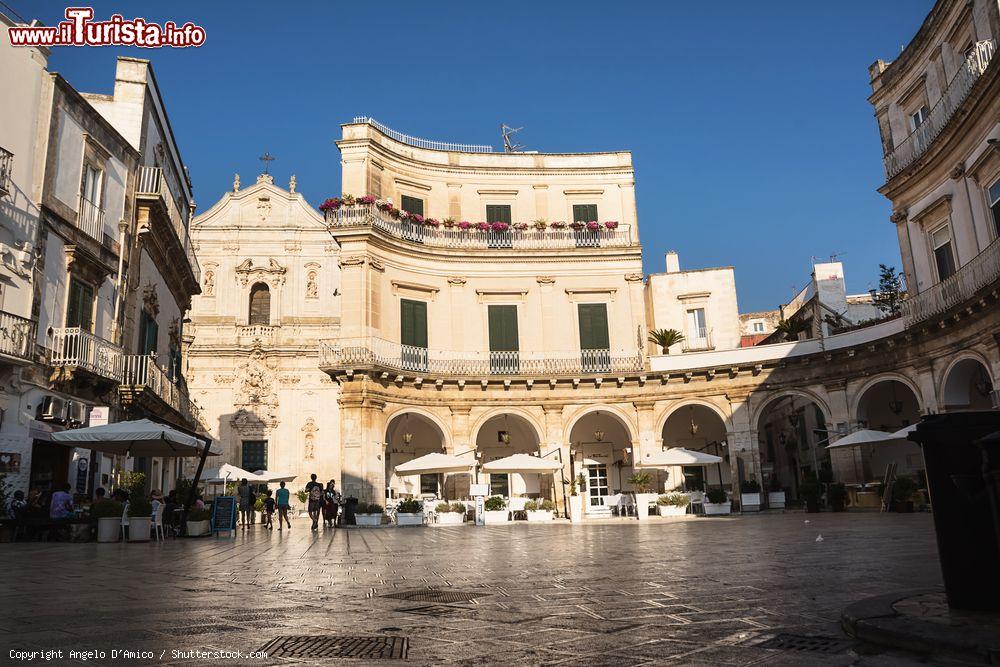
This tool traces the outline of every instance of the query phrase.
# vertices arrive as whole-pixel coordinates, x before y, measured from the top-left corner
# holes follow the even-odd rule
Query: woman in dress
[[[323,502],[323,515],[324,521],[327,527],[335,527],[340,501],[340,495],[336,488],[334,480],[330,480],[327,485],[324,491]]]

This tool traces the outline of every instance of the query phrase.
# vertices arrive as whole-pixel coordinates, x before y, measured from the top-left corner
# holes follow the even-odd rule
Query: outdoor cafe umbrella
[[[298,476],[273,472],[266,470],[257,470],[253,473],[263,481],[267,483],[275,483],[283,481],[288,482],[292,481]]]
[[[255,483],[266,483],[268,479],[256,473],[252,473],[234,465],[226,463],[220,466],[219,468],[205,471],[202,476],[203,480],[207,483],[211,484],[224,483],[231,481],[239,481],[246,478],[248,482]]]
[[[636,463],[636,467],[660,468],[678,466],[706,466],[721,462],[721,457],[680,447],[676,447],[654,452],[648,452]]]
[[[486,463],[482,466],[483,472],[491,473],[541,474],[555,472],[564,466],[557,460],[543,458],[524,453],[518,453]]]
[[[847,447],[858,448],[864,445],[870,445],[892,441],[899,439],[905,439],[905,435],[899,436],[898,433],[906,430],[904,427],[900,432],[894,433],[888,433],[881,431],[869,429],[860,429],[850,434],[840,438],[831,444],[827,445],[826,449],[834,449]],[[852,450],[852,460],[855,470],[855,478],[863,484],[856,457]]]
[[[460,472],[467,472],[476,465],[474,459],[460,457],[452,455],[435,452],[415,458],[394,467],[396,474],[403,476],[425,474]]]

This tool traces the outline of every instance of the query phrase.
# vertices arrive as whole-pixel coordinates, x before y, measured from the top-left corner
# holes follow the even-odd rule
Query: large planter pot
[[[729,515],[731,512],[731,504],[727,502],[725,503],[712,503],[706,502],[703,506],[705,515],[709,516],[718,515]]]
[[[784,491],[768,492],[768,506],[772,509],[782,509],[785,507],[786,499]]]
[[[656,500],[659,494],[649,493],[636,493],[636,510],[637,516],[640,521],[648,520],[649,516],[649,505]]]
[[[201,520],[199,521],[188,521],[186,524],[187,536],[191,537],[202,536],[210,533],[210,520]]]
[[[97,541],[105,543],[115,542],[120,539],[121,521],[121,517],[102,517],[97,520]]]
[[[570,521],[574,523],[581,523],[583,520],[583,497],[578,495],[574,496],[570,496],[569,499]]]
[[[459,525],[465,522],[465,513],[455,512],[437,513],[437,523],[443,525]]]
[[[502,510],[492,511],[483,511],[485,525],[494,525],[508,523],[508,517],[509,513],[507,509]]]
[[[914,513],[914,502],[909,500],[907,501],[893,501],[893,508],[895,512],[900,513]]]
[[[358,526],[372,527],[381,525],[382,514],[355,514],[355,524]]]
[[[748,512],[755,512],[760,510],[761,496],[759,492],[757,493],[740,493],[741,511]]]
[[[150,535],[151,517],[129,517],[128,538],[128,542],[142,542],[149,541]]]
[[[397,523],[398,526],[418,526],[423,525],[423,512],[418,513],[396,513]]]
[[[527,519],[528,522],[551,522],[553,519],[553,511],[549,510],[534,510],[530,511],[526,511]]]
[[[657,505],[657,511],[660,516],[683,516],[686,514],[687,506],[682,507],[674,505]]]

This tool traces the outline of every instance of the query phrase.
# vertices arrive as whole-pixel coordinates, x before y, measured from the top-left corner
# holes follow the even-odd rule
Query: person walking
[[[335,528],[337,515],[340,503],[340,495],[336,488],[334,479],[329,481],[324,491],[323,504],[323,515],[324,521],[327,527]]]
[[[312,521],[312,530],[318,530],[318,527],[324,492],[322,484],[318,482],[316,474],[311,474],[311,481],[307,483],[305,489],[308,496],[308,513]]]
[[[275,509],[275,501],[272,497],[272,491],[268,488],[266,491],[266,497],[264,501],[264,513],[262,519],[263,526],[269,530],[273,530],[273,516]]]
[[[288,514],[290,509],[289,498],[290,500],[290,493],[286,486],[285,482],[281,480],[280,487],[275,493],[278,513],[278,521],[279,525],[278,530],[282,531],[282,519],[286,523],[289,529],[291,528]]]
[[[254,500],[253,493],[247,479],[243,478],[237,488],[237,494],[241,518],[241,525],[244,529],[249,525],[251,513],[254,511]]]

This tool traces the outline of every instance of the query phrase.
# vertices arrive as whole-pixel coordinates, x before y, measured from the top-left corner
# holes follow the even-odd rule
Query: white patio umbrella
[[[491,473],[544,474],[554,472],[563,468],[562,464],[556,460],[543,458],[524,453],[519,453],[489,462],[482,466],[483,472]]]
[[[475,460],[471,458],[464,458],[452,455],[434,452],[395,466],[394,470],[396,474],[401,476],[412,475],[457,472],[469,472],[475,465]]]
[[[138,457],[200,457],[204,453],[208,455],[218,455],[222,452],[210,445],[206,453],[206,441],[165,425],[146,419],[140,419],[86,428],[75,429],[54,433],[51,437],[53,441],[64,445],[79,447],[114,455]]]
[[[871,444],[888,441],[896,439],[894,434],[868,429],[860,429],[850,434],[842,437],[826,447],[828,449],[832,449],[846,447],[852,447]]]
[[[285,474],[263,470],[258,470],[253,473],[262,480],[268,483],[277,483],[283,481],[289,482],[294,480],[298,476],[291,474]]]
[[[268,481],[266,478],[231,464],[226,463],[218,468],[204,471],[202,477],[206,483],[216,483],[237,482],[245,478],[252,483],[263,483]]]
[[[912,424],[902,428],[890,434],[890,436],[892,439],[909,441],[908,436],[916,430],[919,424]]]
[[[635,463],[635,467],[660,468],[678,466],[706,466],[718,463],[722,461],[721,457],[697,451],[676,447],[658,451],[648,452]]]

